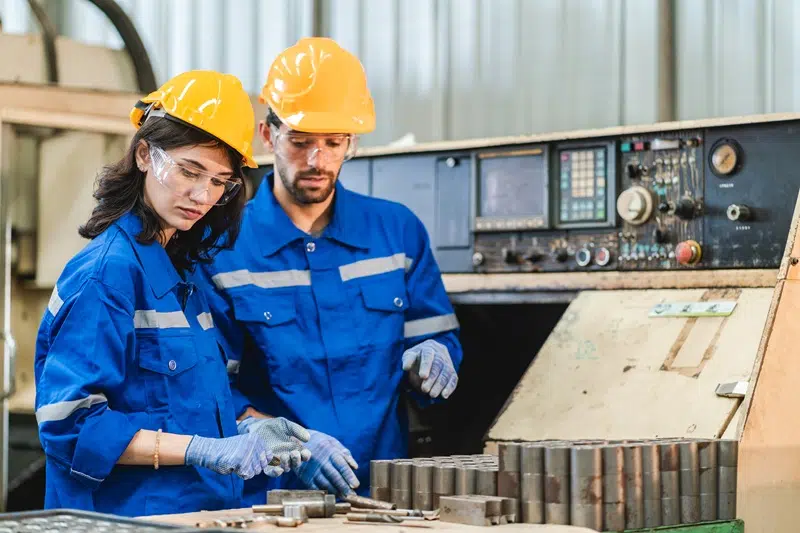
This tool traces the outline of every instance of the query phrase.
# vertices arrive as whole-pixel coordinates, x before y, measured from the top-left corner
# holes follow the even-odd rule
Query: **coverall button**
[[[306,248],[308,252],[314,252],[316,247],[314,242],[310,242],[306,244]]]
[[[271,313],[267,311],[263,313],[266,320],[270,320],[272,317]]]
[[[401,298],[397,297],[394,300],[394,305],[399,308],[403,306],[403,301]]]
[[[174,360],[170,360],[168,364],[169,369],[172,371],[173,371],[176,369],[177,365],[176,361]]]

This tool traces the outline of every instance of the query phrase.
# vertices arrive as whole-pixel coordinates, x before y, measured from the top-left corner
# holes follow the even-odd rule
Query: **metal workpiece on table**
[[[381,501],[356,495],[357,494],[350,494],[343,497],[342,499],[354,509],[385,509],[392,510],[398,508],[395,504],[388,502]]]
[[[434,467],[432,484],[433,496],[432,507],[435,509],[439,508],[439,500],[441,496],[455,495],[455,483],[456,467],[451,465],[439,464]]]
[[[306,523],[308,520],[308,516],[306,508],[304,505],[286,504],[283,509],[283,516],[288,518],[292,518],[296,520],[300,523]]]
[[[625,487],[624,454],[623,448],[618,444],[602,446],[603,490],[603,520],[605,530],[618,531],[625,529]]]
[[[736,501],[738,458],[738,441],[732,440],[720,440],[718,446],[718,505],[717,516],[718,520],[730,520],[736,518]]]
[[[411,508],[412,504],[411,477],[412,465],[411,461],[394,461],[391,466],[390,472],[391,496],[390,501],[399,508]]]
[[[484,467],[478,469],[476,473],[476,486],[475,493],[480,495],[497,496],[497,481],[498,471],[490,467]]]
[[[442,522],[456,523],[475,526],[488,526],[493,524],[487,508],[488,501],[470,499],[463,496],[443,496],[440,500],[440,513],[439,517]]]
[[[299,499],[308,500],[313,499],[324,500],[327,492],[323,490],[310,490],[271,489],[267,493],[267,504],[281,504],[286,499]]]
[[[599,446],[585,445],[571,447],[570,454],[570,510],[571,524],[596,529],[601,529],[603,512],[602,499],[602,450]]]
[[[692,523],[699,522],[700,518],[700,500],[699,455],[698,445],[697,441],[692,440],[679,443],[680,487],[680,506],[681,512],[680,517],[682,523]]]
[[[284,497],[281,504],[274,504],[256,505],[252,506],[253,513],[260,513],[272,515],[283,515],[285,506],[303,506],[308,518],[332,518],[336,513],[336,507],[335,496],[326,494],[323,500],[315,497],[307,498],[298,497],[294,498]]]
[[[544,523],[544,475],[540,473],[526,473],[521,475],[520,488],[520,521],[527,523],[532,523],[537,524]]]
[[[625,501],[626,529],[636,529],[644,527],[644,511],[642,459],[642,449],[641,445],[623,445],[625,481]]]
[[[725,439],[718,442],[718,462],[719,466],[734,467],[738,466],[738,441],[730,439]]]
[[[698,440],[699,468],[700,512],[700,521],[713,521],[717,519],[718,511],[718,441],[713,439]]]
[[[671,441],[659,444],[660,458],[660,464],[662,525],[667,526],[680,524],[680,473],[679,451],[678,441]]]
[[[421,463],[412,466],[412,503],[411,508],[422,510],[433,510],[432,480],[434,467],[433,464]]]
[[[650,443],[646,443],[641,446],[642,450],[642,478],[644,513],[644,527],[658,527],[662,524],[660,461],[660,451],[657,444]]]
[[[477,468],[470,466],[456,467],[455,480],[455,494],[458,495],[474,494],[476,487],[476,480]]]
[[[544,484],[545,510],[545,523],[570,525],[570,486],[569,482],[570,448],[563,446],[545,447],[544,456],[545,479]]]
[[[543,474],[544,470],[544,447],[537,444],[523,444],[520,448],[520,474]]]
[[[374,460],[370,462],[370,497],[376,500],[388,502],[391,498],[391,461],[385,460]]]
[[[518,443],[500,443],[498,446],[498,467],[499,471],[512,472],[518,473],[520,470],[520,459],[521,445]]]

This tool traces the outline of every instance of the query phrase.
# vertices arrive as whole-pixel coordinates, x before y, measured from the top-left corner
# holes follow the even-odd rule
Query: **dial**
[[[722,177],[726,177],[735,173],[741,164],[741,149],[738,143],[732,140],[724,139],[713,146],[710,155],[710,162],[712,171],[717,175]]]
[[[617,200],[617,210],[619,214],[626,222],[636,225],[640,225],[648,221],[652,214],[654,206],[653,196],[651,192],[642,186],[634,186],[621,193]]]

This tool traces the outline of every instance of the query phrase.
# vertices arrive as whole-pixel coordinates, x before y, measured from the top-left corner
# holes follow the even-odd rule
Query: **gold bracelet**
[[[160,437],[163,429],[158,429],[156,436],[155,448],[154,453],[154,469],[157,470],[159,469],[159,457]]]

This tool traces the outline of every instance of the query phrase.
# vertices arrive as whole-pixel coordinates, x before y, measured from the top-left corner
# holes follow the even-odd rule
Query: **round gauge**
[[[712,170],[717,176],[726,177],[735,173],[741,165],[742,159],[741,148],[737,142],[729,139],[722,139],[712,147],[710,155],[710,165]]]

